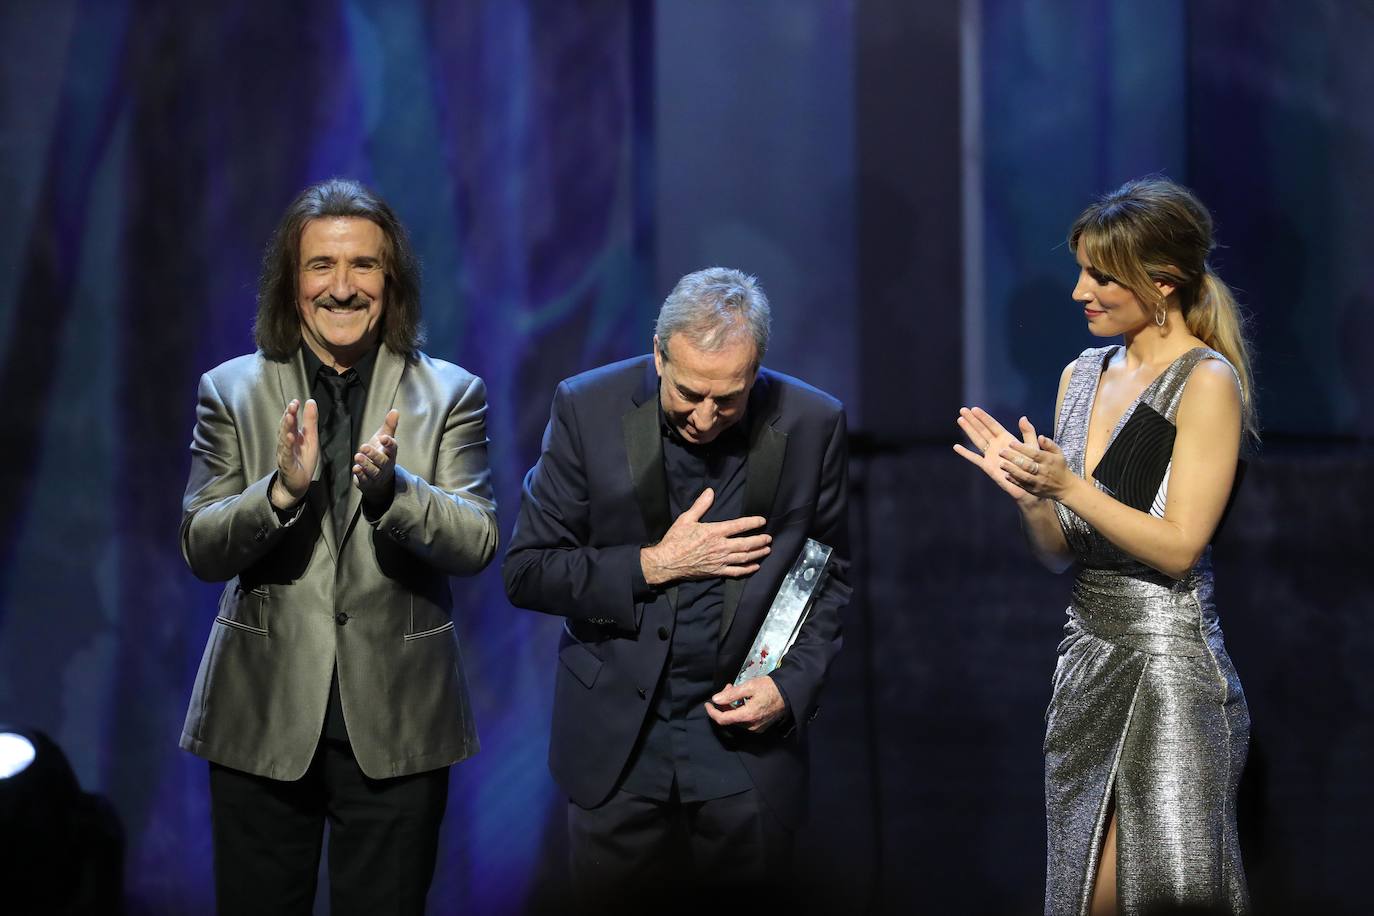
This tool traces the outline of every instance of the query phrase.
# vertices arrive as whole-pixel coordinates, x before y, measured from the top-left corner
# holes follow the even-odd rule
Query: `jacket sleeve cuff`
[[[774,726],[781,728],[785,731],[789,731],[794,727],[795,721],[794,708],[783,685],[775,679],[774,683],[782,700],[784,709]]]
[[[643,604],[654,600],[656,593],[645,581],[640,560],[640,547],[636,545],[626,545],[600,549],[596,563],[603,568],[607,583],[617,589],[628,587],[628,602],[623,598],[602,603],[604,616],[598,622],[609,623],[626,632],[637,632]]]
[[[659,593],[657,588],[648,584],[644,575],[640,552],[644,548],[640,547],[635,551],[632,575],[632,592],[634,601],[638,604],[653,602]]]
[[[279,472],[275,471],[270,475],[267,483],[266,496],[270,507],[279,527],[289,527],[298,521],[302,513],[308,497],[303,496],[294,506],[287,509],[280,509],[271,503],[270,497]]]

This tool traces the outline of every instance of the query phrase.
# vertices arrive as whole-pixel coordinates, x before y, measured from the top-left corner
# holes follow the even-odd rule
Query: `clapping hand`
[[[1026,417],[1021,417],[1018,424],[1021,436],[1018,440],[982,408],[961,408],[958,424],[977,452],[958,444],[953,447],[956,452],[980,468],[1006,492],[1019,502],[1040,499],[1060,499],[1076,478],[1068,469],[1062,451],[1051,438],[1038,435],[1034,427]]]
[[[398,446],[395,437],[400,413],[394,408],[388,412],[380,428],[360,449],[354,456],[352,472],[356,484],[365,498],[387,498],[394,488],[395,464]]]
[[[981,469],[1006,492],[1019,502],[1037,498],[1033,493],[1024,488],[1004,470],[1003,466],[1007,461],[1001,454],[1009,447],[1018,444],[1018,440],[988,413],[979,407],[969,408],[961,408],[957,423],[976,452],[960,444],[954,445],[954,451]],[[1020,422],[1025,444],[1036,445],[1035,433],[1028,420],[1023,417]]]
[[[1037,436],[1029,421],[1023,417],[1020,422],[1025,436],[1025,442],[1011,442],[997,453],[1002,460],[1001,468],[1008,482],[1035,497],[1060,500],[1078,478],[1068,468],[1062,450],[1053,440],[1045,436]]]
[[[317,431],[318,409],[314,399],[306,400],[303,409],[299,399],[293,399],[287,406],[279,425],[277,448],[277,475],[269,495],[272,505],[281,510],[289,509],[304,497],[315,474],[320,456],[320,447]]]

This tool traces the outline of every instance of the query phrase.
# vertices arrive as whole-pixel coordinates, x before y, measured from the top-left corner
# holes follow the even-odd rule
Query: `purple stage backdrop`
[[[1220,610],[1256,725],[1241,823],[1259,912],[1357,912],[1363,829],[1371,818],[1373,595],[1362,516],[1374,474],[1374,106],[1374,3],[1156,0],[759,0],[735,2],[319,0],[202,5],[156,0],[14,0],[0,7],[0,183],[11,206],[0,228],[0,390],[6,394],[9,463],[0,496],[0,719],[42,728],[64,748],[85,788],[108,796],[125,823],[129,912],[197,915],[212,911],[206,764],[176,748],[183,713],[219,592],[183,567],[176,536],[199,373],[248,349],[258,259],[279,213],[300,187],[333,174],[361,178],[394,204],[423,256],[427,350],[484,376],[490,392],[489,434],[503,535],[507,536],[558,379],[647,349],[657,305],[681,273],[716,262],[757,272],[774,301],[776,333],[768,363],[835,392],[850,406],[857,591],[813,749],[814,822],[800,836],[797,879],[822,911],[1036,913],[1045,866],[1039,735],[1068,581],[1040,572],[1023,553],[1011,510],[949,452],[957,407],[970,400],[1047,423],[1060,368],[1091,341],[1069,296],[1076,270],[1062,242],[1067,223],[1094,196],[1133,176],[1158,170],[1194,186],[1215,211],[1222,247],[1213,260],[1253,316],[1265,443],[1218,556]],[[509,607],[496,568],[455,585],[457,622],[484,750],[455,769],[431,913],[560,912],[567,904],[562,802],[545,766],[557,622]]]

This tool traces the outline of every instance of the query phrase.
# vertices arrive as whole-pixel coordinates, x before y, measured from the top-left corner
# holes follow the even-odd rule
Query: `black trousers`
[[[325,825],[329,824],[330,913],[334,916],[422,915],[436,860],[439,829],[447,801],[449,768],[391,779],[372,780],[362,773],[347,742],[324,739],[303,779],[292,782],[278,781],[210,763],[210,787],[216,897],[220,916],[310,916],[312,909]]]
[[[747,908],[766,900],[769,908],[791,901],[793,834],[777,820],[756,788],[729,796],[703,802],[659,801],[618,790],[603,804],[589,810],[568,802],[571,881],[582,913],[699,912],[701,906]]]

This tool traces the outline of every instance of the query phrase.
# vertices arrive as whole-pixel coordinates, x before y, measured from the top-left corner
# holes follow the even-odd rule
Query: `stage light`
[[[124,911],[122,889],[124,843],[122,826],[112,805],[99,795],[84,792],[62,750],[44,732],[8,722],[0,724],[0,823],[3,827],[5,854],[0,856],[0,911],[9,914],[64,914],[87,913],[116,916]]]
[[[0,732],[0,779],[7,779],[21,773],[31,765],[36,756],[36,750],[32,742],[22,735],[12,732]]]

